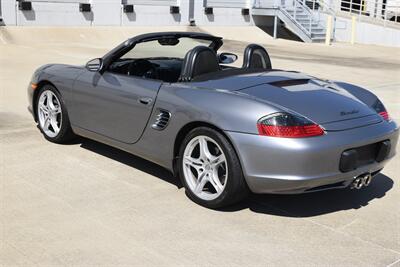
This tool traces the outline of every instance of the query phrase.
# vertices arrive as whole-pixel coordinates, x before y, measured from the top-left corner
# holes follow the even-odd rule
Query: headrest
[[[208,47],[204,46],[197,46],[187,52],[187,53],[182,64],[181,74],[179,80],[185,82],[192,80],[195,77],[204,74],[221,70],[215,51]]]
[[[268,69],[272,69],[270,58],[266,50],[261,46],[254,44],[249,44],[245,49],[244,53],[243,68],[251,68]]]

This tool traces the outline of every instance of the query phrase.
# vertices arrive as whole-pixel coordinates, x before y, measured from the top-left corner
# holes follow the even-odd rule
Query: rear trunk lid
[[[382,120],[378,114],[371,108],[344,89],[326,82],[307,76],[295,79],[291,78],[276,79],[266,83],[242,89],[238,91],[247,94],[258,99],[299,114],[322,126],[328,131],[337,131],[364,126],[381,122]]]

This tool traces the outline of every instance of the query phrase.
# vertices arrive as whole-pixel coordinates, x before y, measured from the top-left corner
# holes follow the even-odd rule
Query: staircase
[[[313,14],[310,14],[307,10],[300,8],[295,9],[287,9],[283,12],[284,14],[286,10],[286,15],[290,16],[291,19],[296,22],[296,26],[300,28],[308,37],[302,38],[303,41],[308,42],[324,42],[326,35],[326,27],[321,23],[317,21],[313,18]],[[294,28],[289,30],[296,31]]]
[[[252,10],[252,15],[259,15],[276,16],[285,24],[283,25],[305,42],[324,42],[326,37],[326,27],[325,22],[321,20],[319,14],[321,7],[315,8],[315,1],[311,8],[309,7],[309,3],[303,0],[291,0],[285,1],[272,1],[256,2]]]

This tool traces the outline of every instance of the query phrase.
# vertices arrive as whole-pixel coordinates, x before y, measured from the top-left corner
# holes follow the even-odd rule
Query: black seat
[[[221,70],[215,51],[208,47],[204,46],[198,46],[188,51],[183,61],[182,66],[181,73],[179,81],[185,82],[190,81],[195,77],[204,74],[214,72]]]
[[[266,50],[261,46],[254,44],[249,44],[245,49],[244,53],[243,68],[258,69],[272,69],[270,58]]]

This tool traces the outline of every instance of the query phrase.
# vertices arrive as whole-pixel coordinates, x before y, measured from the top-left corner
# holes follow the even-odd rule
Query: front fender
[[[81,72],[84,71],[84,67],[75,66],[60,64],[48,64],[40,67],[34,72],[31,79],[31,83],[37,84],[39,86],[34,92],[31,88],[31,86],[28,87],[28,95],[30,107],[30,111],[34,105],[36,93],[40,86],[46,84],[51,84],[56,87],[56,88],[62,96],[63,100],[67,107],[72,104],[72,100],[71,89],[76,79]]]

